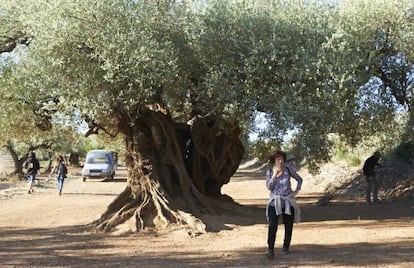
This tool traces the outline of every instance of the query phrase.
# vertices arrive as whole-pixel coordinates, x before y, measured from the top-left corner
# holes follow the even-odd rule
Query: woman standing
[[[67,168],[64,159],[65,158],[61,155],[59,155],[56,160],[56,163],[51,172],[49,176],[49,177],[53,175],[52,174],[56,172],[56,176],[58,185],[59,195],[63,194],[62,193],[63,186],[64,180],[67,176]]]
[[[295,196],[301,188],[303,180],[296,172],[295,170],[289,170],[289,168],[285,166],[286,158],[286,154],[282,151],[277,151],[269,157],[270,168],[266,173],[266,186],[270,192],[270,197],[267,205],[266,216],[269,224],[268,229],[268,249],[266,252],[266,257],[273,259],[274,257],[274,248],[276,237],[279,216],[282,216],[285,229],[285,234],[283,246],[283,254],[289,254],[289,250],[294,222],[300,222],[300,210],[295,200]],[[290,179],[292,176],[297,182],[296,189],[292,191]]]

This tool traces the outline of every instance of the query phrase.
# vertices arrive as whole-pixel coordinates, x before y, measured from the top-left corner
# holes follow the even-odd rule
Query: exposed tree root
[[[196,124],[191,127],[174,123],[170,115],[158,105],[139,107],[138,115],[134,124],[119,124],[119,130],[126,135],[126,164],[128,172],[127,187],[108,207],[106,212],[95,222],[96,230],[100,232],[137,232],[147,229],[153,229],[157,230],[174,226],[180,226],[189,229],[189,234],[205,233],[206,227],[202,221],[194,216],[204,212],[216,216],[220,206],[206,196],[213,196],[219,201],[221,186],[229,181],[230,177],[234,174],[243,155],[244,150],[238,137],[238,128],[226,129],[234,135],[221,133],[217,125],[208,126],[203,118],[197,118]],[[131,122],[130,114],[124,114],[120,112],[118,116],[118,122]],[[205,141],[199,140],[198,135],[203,135]]]
[[[147,180],[148,187],[143,189],[140,195],[132,199],[131,190],[127,188],[109,205],[106,213],[102,215],[100,219],[95,222],[97,232],[106,232],[118,230],[120,232],[138,232],[147,229],[152,229],[157,230],[166,228],[170,226],[184,226],[190,229],[190,233],[204,233],[206,229],[205,225],[197,218],[188,213],[178,210],[172,209],[171,203],[163,192],[158,182]]]

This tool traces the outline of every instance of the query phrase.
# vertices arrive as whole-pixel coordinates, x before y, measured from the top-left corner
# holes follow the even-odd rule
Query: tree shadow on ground
[[[414,262],[414,240],[401,238],[397,240],[374,243],[344,243],[332,245],[308,244],[295,244],[291,255],[282,255],[281,252],[276,252],[275,260],[269,260],[264,257],[263,247],[253,247],[241,250],[223,251],[220,247],[213,251],[202,251],[199,244],[194,250],[179,250],[175,247],[165,247],[161,252],[158,246],[152,250],[147,243],[155,243],[159,240],[165,239],[161,235],[154,238],[141,240],[139,236],[109,236],[90,233],[85,226],[73,226],[51,229],[17,229],[10,227],[0,229],[0,266],[21,267],[25,266],[34,267],[183,267],[262,267],[271,265],[281,267],[304,266],[308,267],[359,266],[384,266],[391,265],[407,267]],[[121,250],[115,246],[121,240],[125,240],[126,247]]]
[[[347,200],[335,200],[328,205],[324,206],[316,206],[314,201],[318,199],[319,195],[304,195],[296,197],[301,210],[301,222],[309,223],[327,221],[343,221],[339,225],[347,226],[347,221],[352,221],[354,225],[356,221],[370,220],[379,221],[404,221],[412,224],[414,220],[414,202],[406,201],[369,205],[361,201]],[[197,216],[204,222],[208,223],[207,230],[211,232],[232,229],[228,226],[248,226],[258,224],[267,224],[265,215],[266,209],[267,199],[260,199],[254,200],[250,199],[248,200],[238,200],[238,202],[245,203],[254,203],[249,205],[241,205],[235,202],[228,202],[222,206],[221,214],[216,216],[203,214]]]
[[[35,229],[21,229],[10,227],[0,228],[0,238],[2,242],[0,245],[0,265],[21,266],[48,266],[66,266],[71,262],[69,257],[62,258],[60,253],[69,251],[76,255],[82,255],[80,252],[86,248],[91,249],[101,249],[108,246],[100,243],[101,240],[106,238],[89,232],[90,227],[82,226],[72,226],[52,229],[33,228]]]

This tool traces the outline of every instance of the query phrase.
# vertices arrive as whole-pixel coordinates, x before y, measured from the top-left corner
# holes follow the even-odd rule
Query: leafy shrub
[[[347,161],[350,166],[359,166],[361,163],[361,161],[357,156],[353,155],[354,156],[350,156]]]
[[[404,142],[399,145],[395,148],[393,153],[398,159],[405,160],[410,160],[414,159],[414,143],[411,141],[407,141],[409,142]]]
[[[342,160],[346,158],[347,151],[346,149],[337,147],[335,150],[335,157],[340,160]]]

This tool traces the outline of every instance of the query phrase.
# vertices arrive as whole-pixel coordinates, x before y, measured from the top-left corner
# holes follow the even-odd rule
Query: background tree
[[[336,62],[337,68],[347,74],[348,79],[344,79],[341,88],[349,92],[353,103],[352,113],[344,111],[341,119],[348,115],[351,120],[339,120],[337,129],[342,138],[350,144],[356,144],[370,137],[374,139],[381,138],[378,147],[385,147],[394,146],[406,138],[397,134],[401,132],[403,126],[408,127],[406,116],[410,117],[410,109],[408,104],[411,100],[410,93],[413,89],[411,68],[412,64],[412,58],[404,56],[411,54],[406,48],[406,42],[411,42],[412,23],[413,17],[413,4],[408,2],[394,1],[359,1],[355,4],[350,1],[344,1],[337,24],[338,33],[331,38],[329,51],[325,55],[329,55],[332,50],[336,56],[339,50],[347,60]],[[396,58],[405,58],[397,64],[388,64]],[[398,74],[391,79],[385,73],[394,73]],[[348,128],[352,130],[353,135],[349,135]]]
[[[15,167],[14,174],[23,175],[22,165],[27,158],[30,151],[36,151],[38,157],[48,158],[49,156],[53,158],[57,154],[61,154],[65,155],[75,148],[79,142],[81,134],[75,130],[74,124],[76,120],[57,113],[61,107],[59,97],[49,94],[46,89],[40,84],[39,75],[31,65],[27,66],[29,72],[35,72],[35,74],[31,74],[31,80],[25,78],[26,73],[13,73],[12,70],[19,64],[25,65],[19,62],[17,58],[10,54],[2,57],[0,72],[0,105],[2,108],[0,111],[0,144],[11,155]],[[16,52],[17,56],[22,51],[18,47]],[[51,160],[48,167],[44,167],[50,171]]]
[[[320,3],[288,6],[288,13],[294,23],[290,24],[288,36],[301,36],[294,41],[285,45],[290,55],[283,64],[278,63],[285,68],[277,73],[284,77],[282,85],[285,96],[276,95],[271,99],[268,94],[262,94],[269,100],[267,109],[263,109],[269,119],[270,127],[265,130],[263,137],[281,143],[288,129],[293,137],[293,141],[299,148],[301,158],[305,158],[311,170],[317,170],[319,162],[330,159],[334,143],[330,143],[330,134],[336,134],[352,147],[359,145],[366,139],[381,137],[377,148],[400,142],[391,133],[400,133],[401,126],[406,124],[401,114],[406,108],[411,94],[402,94],[400,85],[405,85],[405,90],[412,91],[410,60],[406,55],[411,54],[406,45],[412,37],[412,3],[404,1],[337,1],[338,6],[327,6],[321,7]],[[388,81],[384,81],[384,73],[399,73],[399,78],[395,76]],[[404,61],[397,60],[398,64],[386,64],[390,59],[401,58],[403,54]],[[281,98],[287,100],[281,105],[273,105]],[[398,101],[402,95],[405,101]],[[277,57],[279,61],[285,58]],[[392,79],[396,84],[390,83]]]

